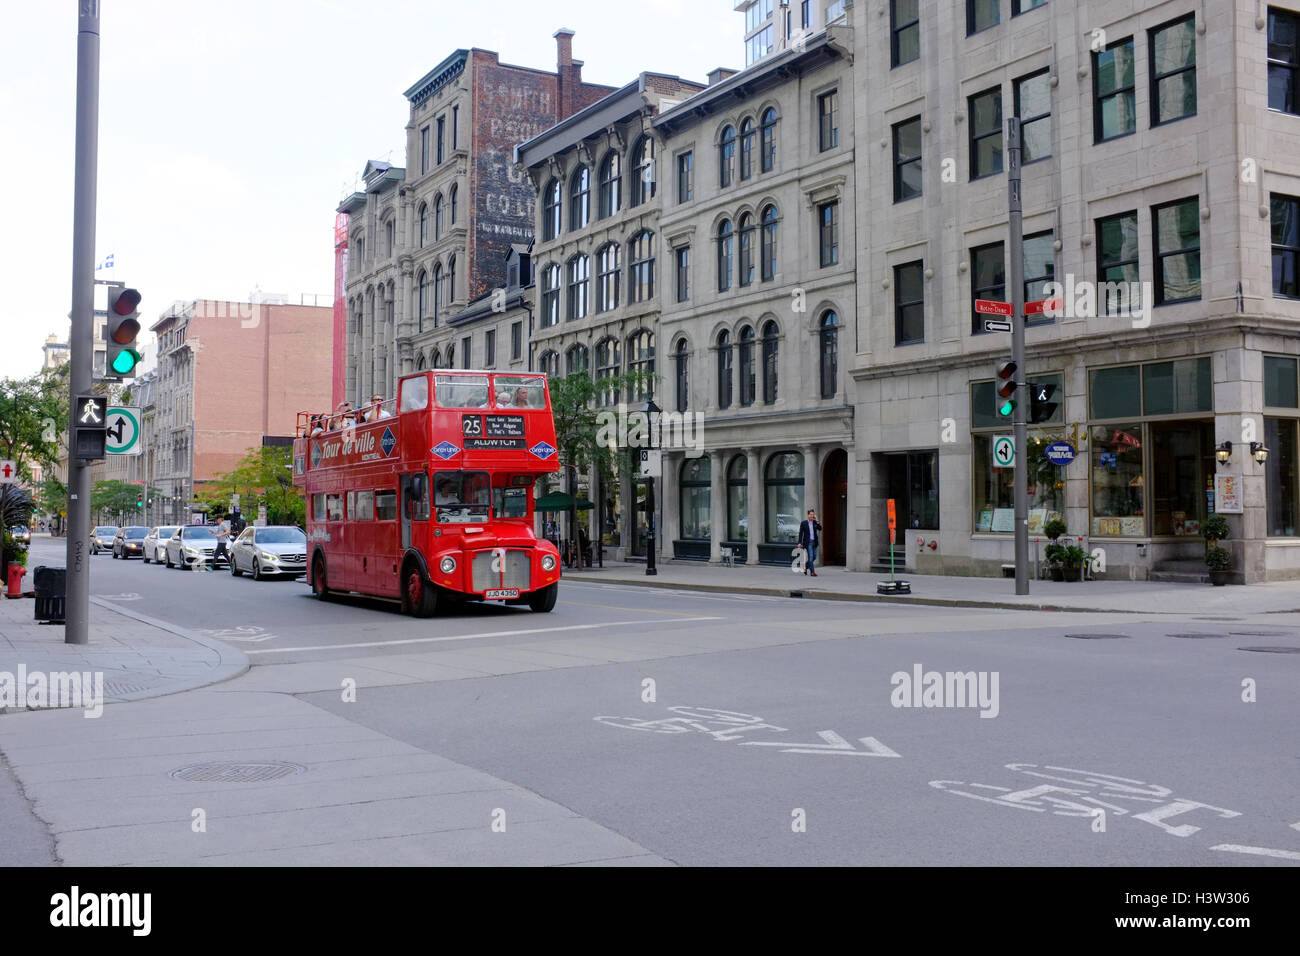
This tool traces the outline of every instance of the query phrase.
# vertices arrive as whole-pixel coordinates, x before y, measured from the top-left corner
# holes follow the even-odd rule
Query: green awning
[[[574,505],[575,497],[563,492],[552,492],[536,500],[535,507],[536,511],[561,512],[570,510]],[[593,503],[579,496],[576,500],[576,507],[579,511],[593,509]]]

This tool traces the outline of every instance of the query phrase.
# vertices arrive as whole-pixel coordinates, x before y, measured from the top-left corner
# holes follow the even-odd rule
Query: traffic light
[[[75,399],[73,415],[74,437],[74,457],[85,460],[106,458],[107,397],[91,395],[78,395]]]
[[[136,348],[136,340],[141,328],[138,310],[141,295],[137,290],[123,286],[111,286],[108,295],[108,319],[105,334],[107,344],[106,377],[126,378],[134,376],[136,367],[142,361],[142,353]]]
[[[1051,400],[1058,386],[1051,384],[1043,384],[1031,383],[1029,387],[1031,396],[1031,407],[1030,422],[1035,424],[1045,422],[1051,419],[1060,404]]]
[[[996,369],[995,394],[996,413],[999,420],[1010,420],[1013,416],[1017,404],[1014,396],[1016,391],[1017,385],[1015,378],[1018,367],[1015,361],[1008,360],[999,362]]]
[[[137,509],[144,509],[144,499],[143,492],[139,492],[137,496],[137,500],[136,505]]]

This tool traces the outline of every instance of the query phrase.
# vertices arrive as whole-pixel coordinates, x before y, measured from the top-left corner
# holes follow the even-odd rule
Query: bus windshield
[[[434,475],[434,502],[439,523],[461,523],[484,522],[490,520],[491,490],[490,477],[487,472],[440,471]]]
[[[467,375],[437,375],[435,397],[437,406],[451,408],[487,408],[488,404],[489,383],[486,375],[471,376]]]

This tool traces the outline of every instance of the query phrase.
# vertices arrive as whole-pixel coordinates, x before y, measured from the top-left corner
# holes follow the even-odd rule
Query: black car
[[[112,558],[119,558],[142,557],[144,541],[150,530],[148,527],[136,526],[127,526],[119,529],[113,540],[112,549]]]

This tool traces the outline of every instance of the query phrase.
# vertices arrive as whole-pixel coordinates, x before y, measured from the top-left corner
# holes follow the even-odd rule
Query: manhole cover
[[[1241,647],[1237,649],[1245,651],[1269,653],[1295,654],[1300,653],[1300,646],[1254,646],[1250,647]]]
[[[1074,633],[1064,635],[1068,638],[1087,640],[1120,639],[1128,639],[1130,635],[1107,633]]]
[[[1206,633],[1202,632],[1188,632],[1186,633],[1177,633],[1169,634],[1170,637],[1186,639],[1208,639],[1221,638],[1227,636],[1223,634]]]
[[[270,761],[251,763],[215,763],[191,765],[173,770],[168,774],[171,778],[188,782],[264,782],[286,776],[300,774],[306,771],[305,767],[291,762]]]
[[[148,678],[110,678],[104,680],[104,689],[107,697],[120,697],[138,693],[155,688],[159,685],[160,681]]]

